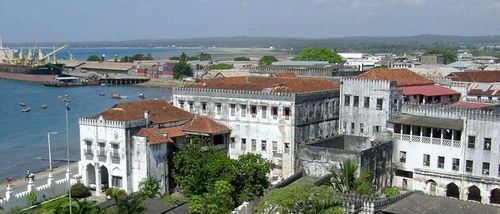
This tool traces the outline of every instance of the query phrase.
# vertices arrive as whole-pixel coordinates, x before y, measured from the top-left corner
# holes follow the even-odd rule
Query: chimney
[[[146,121],[146,126],[148,129],[150,122],[150,114],[149,110],[145,110],[144,113],[144,118]]]

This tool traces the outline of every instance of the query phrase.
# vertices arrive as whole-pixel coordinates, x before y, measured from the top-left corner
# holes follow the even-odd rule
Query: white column
[[[30,192],[34,189],[34,187],[33,178],[30,177],[28,181],[27,191]]]
[[[13,191],[12,192],[12,188],[11,184],[8,184],[6,189],[6,193],[5,196],[6,200],[9,200]]]
[[[100,164],[95,164],[95,173],[96,179],[95,177],[96,192],[96,196],[99,196],[100,195],[102,191],[101,186],[101,171],[99,165]]]
[[[51,172],[50,171],[47,179],[47,183],[50,187],[52,185],[53,181],[53,176]]]

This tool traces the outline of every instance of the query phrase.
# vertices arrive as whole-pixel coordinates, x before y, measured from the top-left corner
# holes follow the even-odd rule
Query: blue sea
[[[92,116],[104,111],[119,102],[139,100],[138,94],[144,93],[148,99],[159,98],[171,99],[171,90],[128,86],[101,86],[69,87],[65,88],[49,87],[39,84],[0,79],[0,178],[11,177],[21,177],[28,168],[32,171],[39,171],[48,168],[48,145],[47,132],[59,132],[51,137],[51,142],[53,166],[64,164],[66,159],[66,111],[64,102],[57,97],[65,95],[71,100],[68,113],[69,129],[70,160],[78,160],[80,156],[78,118],[86,116]],[[110,98],[111,93],[116,93],[129,97],[119,100]],[[23,102],[31,108],[31,112],[22,112],[22,107],[18,103]],[[41,109],[42,104],[48,105],[48,109]],[[102,92],[107,96],[98,96]]]

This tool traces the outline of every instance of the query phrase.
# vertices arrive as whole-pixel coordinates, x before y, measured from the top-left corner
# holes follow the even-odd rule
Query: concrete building
[[[206,80],[183,88],[173,88],[173,102],[175,106],[193,113],[210,117],[224,124],[232,129],[230,141],[229,154],[231,158],[236,158],[243,154],[250,152],[260,154],[265,158],[274,162],[277,167],[271,173],[271,178],[288,177],[296,171],[296,159],[298,144],[335,135],[338,129],[338,107],[339,85],[326,80],[305,78],[273,77],[230,77]]]
[[[427,55],[422,55],[420,58],[420,62],[423,64],[444,64],[444,56],[441,54],[431,54]]]
[[[104,188],[111,187],[120,188],[130,193],[139,191],[139,183],[146,178],[152,178],[160,181],[160,192],[166,192],[172,187],[171,172],[172,152],[177,149],[178,145],[187,141],[189,136],[198,136],[209,139],[212,143],[218,145],[222,149],[226,149],[230,132],[229,128],[206,117],[194,115],[169,104],[167,100],[150,100],[120,103],[101,113],[90,117],[83,117],[79,119],[80,131],[80,141],[81,155],[79,163],[79,171],[82,176],[82,181],[85,185],[96,189],[96,194],[100,195]]]

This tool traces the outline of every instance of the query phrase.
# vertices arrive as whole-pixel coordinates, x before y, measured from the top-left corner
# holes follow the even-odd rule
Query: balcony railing
[[[459,148],[461,145],[461,141],[457,140],[444,139],[438,138],[434,138],[422,136],[404,134],[394,133],[394,138],[398,140],[410,142],[424,143],[429,144],[439,145],[451,147],[455,147]]]
[[[84,149],[84,154],[87,156],[92,156],[93,154],[93,150],[91,149]]]

